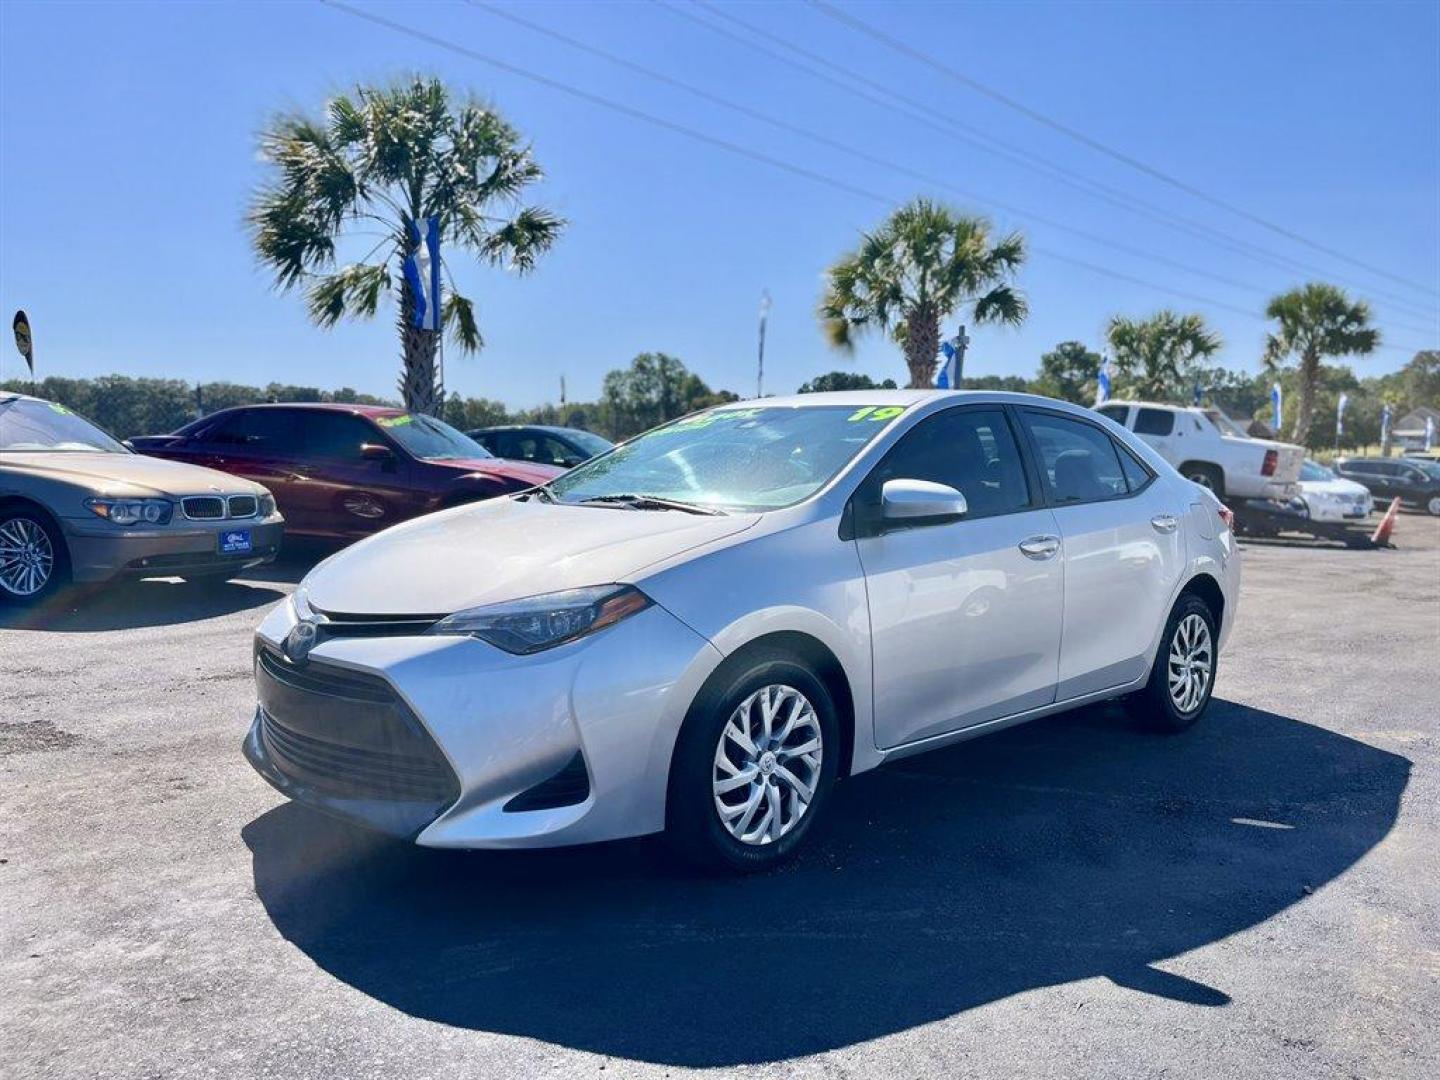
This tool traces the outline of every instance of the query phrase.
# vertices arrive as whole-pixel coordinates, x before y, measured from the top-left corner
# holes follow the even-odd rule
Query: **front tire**
[[[47,515],[24,504],[0,509],[0,602],[28,606],[42,603],[63,588],[69,578],[68,550],[62,534]]]
[[[674,854],[707,871],[747,873],[769,869],[790,858],[807,837],[826,805],[838,771],[841,744],[836,707],[824,683],[807,668],[786,655],[758,654],[699,697],[683,726],[672,762],[668,794],[666,841]]]
[[[1429,514],[1433,516],[1440,516],[1440,495],[1430,497],[1426,505],[1426,509]]]
[[[1196,595],[1186,594],[1176,603],[1167,621],[1147,685],[1130,700],[1131,710],[1146,727],[1162,732],[1180,732],[1194,725],[1207,709],[1214,687],[1218,656],[1218,627],[1209,606]]]

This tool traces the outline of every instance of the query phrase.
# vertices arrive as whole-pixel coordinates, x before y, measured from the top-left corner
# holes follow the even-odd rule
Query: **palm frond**
[[[442,320],[452,339],[466,352],[474,353],[483,348],[484,342],[478,327],[473,302],[450,289],[446,294],[442,307]]]
[[[332,326],[343,317],[372,317],[377,310],[381,296],[389,290],[391,282],[387,265],[354,264],[315,280],[307,292],[307,308],[312,319],[322,327]]]

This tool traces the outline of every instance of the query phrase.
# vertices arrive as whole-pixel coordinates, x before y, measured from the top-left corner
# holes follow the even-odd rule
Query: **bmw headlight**
[[[169,523],[174,509],[169,501],[161,499],[97,498],[85,499],[85,506],[93,513],[117,525],[128,526],[140,523],[159,525]]]
[[[257,512],[257,517],[261,519],[267,519],[276,513],[276,503],[273,496],[267,492],[258,495]]]
[[[434,625],[427,633],[441,635],[466,635],[478,638],[510,653],[523,655],[537,652],[568,642],[610,626],[650,606],[650,599],[633,586],[613,584],[563,591],[464,610],[451,615]]]

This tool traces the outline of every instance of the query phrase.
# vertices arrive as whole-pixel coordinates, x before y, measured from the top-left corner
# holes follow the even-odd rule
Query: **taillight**
[[[1235,518],[1233,510],[1222,504],[1218,506],[1218,514],[1226,529],[1233,531]]]
[[[1261,471],[1261,475],[1267,477],[1274,475],[1278,465],[1278,451],[1271,449],[1266,451]]]

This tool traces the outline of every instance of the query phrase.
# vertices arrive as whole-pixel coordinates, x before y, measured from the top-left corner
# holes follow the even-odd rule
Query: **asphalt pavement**
[[[1247,542],[1241,607],[1207,719],[1181,737],[1140,732],[1116,707],[1083,710],[894,765],[842,784],[817,842],[782,872],[740,880],[696,878],[672,869],[646,841],[542,853],[433,853],[395,845],[288,804],[245,765],[238,746],[252,714],[251,629],[307,568],[302,555],[239,583],[206,589],[160,580],[70,596],[63,611],[0,614],[0,1068],[4,1077],[659,1077],[706,1069],[757,1077],[1435,1078],[1440,1062],[1440,520],[1402,515],[1394,550],[1356,551],[1310,543]]]

